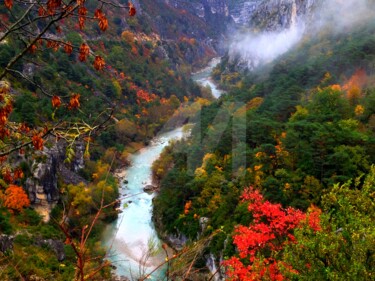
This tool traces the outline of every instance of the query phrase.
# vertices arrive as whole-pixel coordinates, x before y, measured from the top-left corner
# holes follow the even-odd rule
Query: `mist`
[[[375,12],[375,0],[327,0],[325,1],[319,0],[320,3],[318,8],[314,13],[313,17],[315,20],[313,26],[320,29],[329,27],[330,28],[337,32],[346,32],[357,25],[365,22],[370,20],[374,20]]]
[[[233,59],[240,59],[241,62],[246,64],[247,68],[251,70],[259,66],[270,62],[287,51],[297,43],[299,42],[303,35],[304,28],[302,26],[298,27],[293,27],[280,32],[265,32],[258,34],[254,34],[250,33],[246,34],[237,34],[231,39],[232,43],[229,47],[229,57]]]
[[[271,31],[264,31],[259,33],[245,32],[247,33],[239,32],[230,36],[229,53],[230,60],[239,60],[241,65],[245,66],[250,70],[270,62],[285,53],[298,43],[305,36],[311,37],[323,31],[336,32],[347,32],[357,25],[367,21],[375,19],[375,0],[310,0],[306,14],[292,14],[291,26],[283,30]],[[290,1],[296,5],[294,1]]]

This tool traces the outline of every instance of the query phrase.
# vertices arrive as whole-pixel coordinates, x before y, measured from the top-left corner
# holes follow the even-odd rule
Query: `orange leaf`
[[[34,43],[30,48],[30,52],[33,53],[35,53],[37,49],[37,47]]]
[[[56,9],[60,7],[62,3],[62,0],[48,0],[47,3],[47,7],[50,13],[54,13]]]
[[[30,205],[30,201],[26,193],[22,187],[15,185],[11,185],[6,189],[5,194],[4,206],[8,208],[19,211],[23,210],[21,209]]]
[[[17,168],[14,172],[13,179],[14,177],[14,180],[20,179],[24,177],[24,174],[22,169],[21,168]]]
[[[102,16],[99,20],[99,28],[103,31],[105,31],[108,27],[108,21],[106,17],[104,16]]]
[[[71,110],[72,109],[80,107],[80,101],[79,103],[80,94],[73,94],[69,102],[68,108]]]
[[[44,140],[41,138],[39,134],[35,134],[34,136],[33,134],[32,141],[33,144],[35,149],[38,150],[43,150],[43,146]]]
[[[73,49],[72,44],[71,46],[71,42],[67,42],[64,46],[64,50],[66,53],[70,55],[72,53]]]
[[[59,42],[54,41],[50,40],[47,40],[47,48],[51,48],[55,51],[57,51],[59,47],[60,47]]]
[[[86,61],[86,59],[89,54],[90,50],[89,46],[85,43],[82,43],[80,47],[79,54],[79,60],[83,62],[84,61]]]
[[[93,65],[96,70],[102,70],[104,68],[105,64],[105,63],[104,59],[99,56],[96,56],[94,62],[94,64]]]
[[[30,128],[24,123],[23,122],[19,128],[19,131],[26,133],[28,133],[30,130]]]
[[[94,13],[94,17],[100,19],[103,15],[104,17],[104,15],[101,9],[96,9]]]
[[[51,102],[52,102],[52,106],[57,108],[60,107],[61,103],[61,101],[60,97],[59,97],[55,95],[54,97],[53,95]]]
[[[87,14],[87,8],[86,8],[83,6],[81,6],[78,10],[78,14],[81,16],[86,16]]]
[[[78,18],[79,24],[80,29],[83,29],[85,24],[85,17],[81,16]]]
[[[1,174],[5,182],[9,183],[13,181],[12,174],[11,176],[11,172],[8,168],[4,168],[6,169],[2,170]]]
[[[13,5],[13,0],[4,0],[4,2],[5,6],[9,9],[11,9]]]

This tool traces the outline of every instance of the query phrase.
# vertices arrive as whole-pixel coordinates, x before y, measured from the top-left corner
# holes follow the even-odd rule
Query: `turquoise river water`
[[[159,265],[164,262],[166,257],[164,252],[161,248],[161,242],[158,238],[152,220],[152,200],[155,195],[154,193],[150,194],[143,192],[143,187],[152,183],[151,167],[153,162],[159,157],[164,147],[168,145],[169,141],[180,139],[189,134],[181,127],[172,131],[160,134],[153,139],[149,145],[130,157],[131,166],[125,169],[124,174],[124,178],[129,182],[126,184],[122,183],[120,191],[121,195],[121,212],[117,220],[107,227],[103,239],[103,244],[110,249],[109,251],[108,258],[116,268],[115,273],[119,276],[124,276],[131,280],[137,280],[137,277],[146,275],[151,272]],[[203,86],[210,86],[212,92],[214,97],[218,98],[222,93],[209,78],[213,67],[220,61],[214,58],[206,68],[193,74],[193,79]],[[164,271],[161,269],[152,274],[149,280],[163,280]]]

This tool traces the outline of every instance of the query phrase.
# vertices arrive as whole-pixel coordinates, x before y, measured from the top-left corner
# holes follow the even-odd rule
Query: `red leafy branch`
[[[319,219],[319,210],[313,210],[308,216],[299,210],[290,207],[285,209],[279,204],[275,204],[265,200],[260,192],[252,188],[247,188],[242,195],[243,202],[248,203],[248,211],[252,214],[253,220],[251,226],[243,226],[241,225],[236,228],[233,240],[239,252],[239,257],[233,257],[223,263],[227,270],[228,280],[283,280],[285,279],[280,270],[280,265],[292,271],[291,267],[281,262],[276,259],[277,254],[281,251],[287,243],[292,243],[296,240],[293,234],[293,230],[302,225],[307,223],[310,228],[316,231],[320,230]],[[244,264],[245,259],[249,265]]]

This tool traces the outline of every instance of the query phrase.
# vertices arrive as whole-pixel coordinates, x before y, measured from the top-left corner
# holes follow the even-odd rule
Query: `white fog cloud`
[[[242,63],[245,63],[250,70],[258,66],[269,62],[286,52],[300,41],[307,32],[312,36],[317,33],[328,28],[332,31],[341,32],[346,32],[361,22],[369,20],[375,20],[375,0],[315,0],[313,7],[309,15],[299,16],[297,20],[293,20],[294,24],[288,29],[280,31],[255,33],[239,33],[231,36],[231,42],[229,46],[229,54],[231,59],[240,58]]]
[[[360,23],[366,21],[370,20],[374,20],[375,12],[375,0],[328,0],[324,1],[320,0],[320,6],[315,13],[314,18],[316,18],[316,27],[323,28],[327,26],[332,27],[338,31],[342,31],[345,32],[349,28],[351,28]]]
[[[265,32],[258,34],[237,34],[233,39],[229,49],[229,57],[234,58],[241,57],[241,61],[246,61],[249,69],[251,69],[263,64],[268,63],[287,51],[301,39],[303,35],[303,27],[294,27],[280,32]]]

